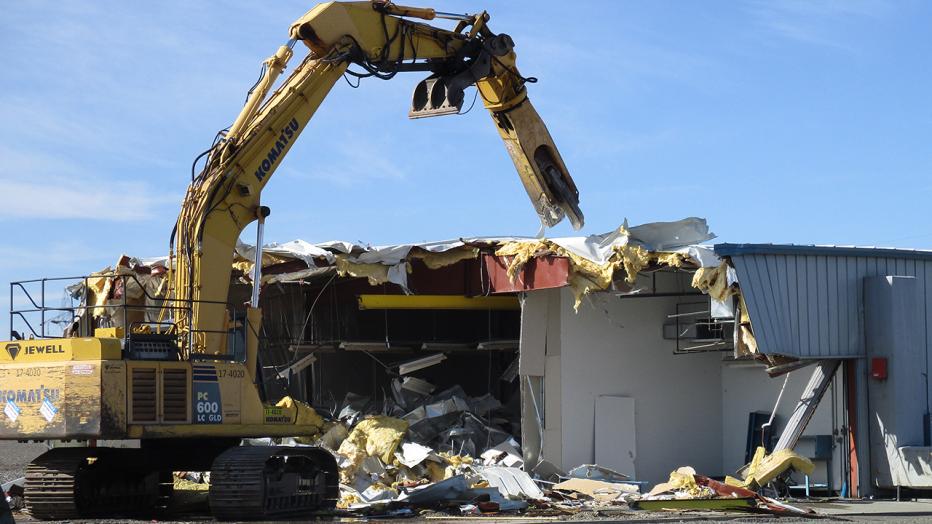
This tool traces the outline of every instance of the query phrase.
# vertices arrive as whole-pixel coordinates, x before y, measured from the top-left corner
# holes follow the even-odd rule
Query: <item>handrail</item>
[[[151,295],[136,273],[124,273],[113,272],[109,273],[70,277],[53,277],[15,281],[10,283],[10,323],[11,339],[14,335],[14,323],[22,323],[28,328],[30,337],[39,339],[58,338],[46,334],[45,326],[46,322],[45,316],[46,312],[71,312],[73,321],[80,312],[84,313],[101,308],[115,308],[123,311],[124,340],[128,341],[134,333],[135,326],[150,325],[170,326],[167,333],[177,329],[177,324],[171,320],[179,316],[176,312],[191,312],[195,304],[212,304],[225,306],[232,316],[230,323],[242,325],[231,330],[188,329],[189,333],[220,333],[230,335],[232,331],[246,327],[248,320],[244,315],[237,314],[236,306],[228,301],[189,299],[179,299]],[[75,284],[80,284],[83,279],[83,293],[79,303],[70,307],[45,305],[46,282],[79,281]],[[89,292],[89,281],[93,278],[103,278],[120,279],[122,286],[122,302],[96,305],[88,304]],[[189,359],[205,359],[226,360],[235,359],[240,339],[234,337],[232,353],[202,355],[191,352],[194,337],[186,337],[187,354]],[[170,311],[169,321],[134,321],[128,324],[127,313],[133,311]],[[127,283],[131,280],[136,283],[142,295],[138,298],[161,304],[127,304]],[[14,307],[14,295],[24,296],[32,307],[18,308]],[[36,329],[27,317],[36,314],[41,315],[40,329]],[[42,285],[38,299],[34,298],[35,287],[30,290],[28,284],[38,284]],[[93,325],[81,327],[91,329]],[[72,305],[76,298],[72,295]]]

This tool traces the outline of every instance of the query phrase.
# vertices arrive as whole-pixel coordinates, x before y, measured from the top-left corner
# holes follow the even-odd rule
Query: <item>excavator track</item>
[[[332,509],[339,498],[339,479],[337,463],[332,454],[322,448],[304,447],[236,447],[226,451],[215,460],[211,472],[209,499],[212,514],[219,520],[261,520],[308,515],[314,511]]]
[[[165,487],[160,485],[160,473],[147,469],[145,458],[139,449],[80,448],[57,448],[46,452],[27,466],[25,489],[25,501],[29,511],[34,518],[42,520],[58,520],[115,515],[132,515],[152,511],[165,501]]]
[[[27,466],[25,479],[25,502],[32,516],[38,519],[46,520],[79,518],[81,514],[78,508],[75,493],[76,479],[80,466],[86,459],[86,454],[76,453],[76,449],[63,449],[46,452]]]

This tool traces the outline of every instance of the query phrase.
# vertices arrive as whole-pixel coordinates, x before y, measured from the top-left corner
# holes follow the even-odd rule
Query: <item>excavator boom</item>
[[[158,321],[134,322],[110,328],[94,324],[100,305],[85,298],[74,331],[93,336],[0,342],[0,377],[4,377],[5,415],[0,421],[0,439],[35,440],[139,439],[141,449],[118,449],[103,447],[55,448],[36,459],[26,471],[26,501],[34,518],[56,520],[115,514],[119,516],[164,504],[172,471],[211,471],[210,508],[217,518],[235,520],[305,516],[314,509],[333,507],[340,495],[337,463],[331,452],[315,447],[239,447],[242,437],[312,436],[324,422],[311,407],[286,397],[275,403],[266,400],[258,374],[262,225],[270,210],[261,205],[261,192],[327,95],[343,75],[388,80],[405,71],[430,75],[416,86],[408,116],[418,118],[460,113],[467,88],[476,87],[543,225],[552,226],[567,217],[577,229],[584,224],[576,188],[548,132],[528,98],[526,85],[535,81],[518,72],[512,38],[490,31],[488,14],[462,15],[380,2],[334,2],[318,5],[291,25],[288,41],[263,63],[263,73],[236,119],[201,156],[203,168],[192,176],[171,239],[167,296],[147,297],[162,303]],[[231,269],[237,239],[249,223],[259,220],[253,295],[243,317],[238,317],[239,305],[229,304]],[[83,286],[87,294],[91,281],[103,284],[96,297],[108,297],[110,283],[126,298],[129,284],[144,289],[131,272],[87,277]],[[423,23],[435,19],[456,21],[452,30]],[[291,64],[298,44],[307,48],[307,56]],[[236,350],[244,343],[245,356]]]
[[[513,40],[506,34],[493,34],[487,24],[489,15],[439,15],[459,20],[454,30],[441,29],[405,18],[437,19],[435,10],[400,6],[387,2],[333,2],[317,5],[290,26],[290,41],[264,62],[265,72],[236,120],[207,154],[206,166],[190,185],[176,227],[173,248],[175,266],[173,292],[179,327],[187,337],[185,351],[214,354],[226,351],[224,332],[229,327],[225,305],[235,244],[244,227],[260,217],[260,193],[334,84],[344,75],[390,79],[400,72],[421,71],[431,75],[416,86],[409,116],[416,118],[458,113],[462,107],[466,88],[476,86],[543,225],[550,227],[567,216],[577,229],[583,225],[577,190],[550,135],[527,96],[526,84],[536,80],[523,77],[517,69]],[[294,44],[302,42],[310,51],[278,89],[270,91],[292,57]]]

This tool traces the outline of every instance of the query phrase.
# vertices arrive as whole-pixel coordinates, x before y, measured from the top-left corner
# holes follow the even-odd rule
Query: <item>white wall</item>
[[[608,293],[595,293],[581,305],[578,314],[573,311],[573,297],[569,290],[564,289],[561,294],[560,381],[562,436],[562,458],[548,457],[545,449],[545,458],[566,468],[594,461],[594,408],[596,396],[605,395],[626,396],[635,398],[635,417],[637,447],[635,463],[637,479],[656,483],[667,480],[670,472],[680,466],[690,465],[703,474],[718,475],[722,472],[722,402],[720,353],[674,355],[675,341],[663,339],[662,326],[668,315],[675,313],[677,298],[663,297],[620,298]],[[545,382],[551,378],[549,368]]]
[[[524,389],[524,431],[526,444],[536,448],[538,433],[544,437],[542,458],[564,470],[595,461],[595,399],[603,395],[632,397],[635,401],[636,478],[654,483],[667,480],[670,471],[686,464],[709,476],[732,474],[744,464],[748,416],[751,411],[771,412],[784,379],[769,379],[761,365],[723,361],[723,353],[716,352],[674,356],[675,341],[663,339],[662,326],[679,301],[694,302],[695,298],[657,297],[619,298],[609,293],[593,293],[574,313],[572,292],[567,289],[534,291],[526,294],[521,359],[526,359],[530,382],[544,412],[545,428],[538,430],[528,390]],[[781,431],[809,378],[811,367],[792,372],[777,415],[776,435]],[[831,387],[807,428],[805,435],[832,434]],[[835,451],[833,479],[837,490],[840,484],[840,448]],[[839,373],[836,398],[837,425],[841,426],[842,392]],[[812,482],[824,482],[825,465],[818,464]],[[797,450],[805,455],[814,451],[812,441],[803,441]]]

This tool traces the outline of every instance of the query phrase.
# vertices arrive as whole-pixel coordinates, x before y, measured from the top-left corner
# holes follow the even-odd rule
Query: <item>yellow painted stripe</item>
[[[375,309],[434,309],[457,310],[516,310],[521,308],[516,296],[490,296],[468,297],[456,295],[391,295],[363,294],[358,297],[360,310]]]

